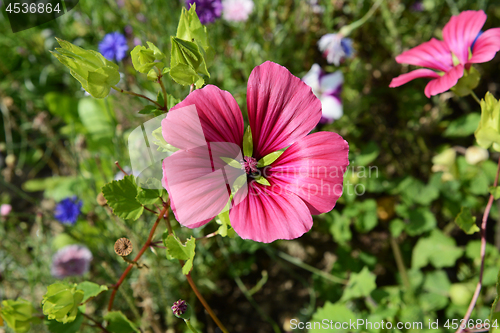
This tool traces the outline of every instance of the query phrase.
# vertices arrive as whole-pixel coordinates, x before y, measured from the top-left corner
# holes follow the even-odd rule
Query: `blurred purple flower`
[[[322,115],[320,123],[330,123],[343,116],[343,109],[341,97],[342,86],[344,82],[342,71],[338,71],[329,74],[325,73],[318,64],[313,64],[310,71],[301,79],[312,88],[313,93],[320,99],[322,106]]]
[[[186,0],[186,5],[189,9],[192,4],[196,3],[196,12],[202,24],[212,23],[217,19],[221,17],[222,10],[223,8],[221,0]]]
[[[6,216],[11,212],[12,208],[13,207],[9,204],[2,204],[0,207],[0,216]]]
[[[410,10],[416,12],[421,12],[425,9],[422,1],[416,1],[411,5]]]
[[[114,33],[109,33],[104,36],[103,40],[99,43],[98,48],[100,53],[107,59],[111,61],[115,60],[120,61],[125,57],[127,50],[128,52],[128,47],[127,42],[123,34],[116,32],[112,32]]]
[[[82,201],[78,200],[76,196],[64,199],[56,205],[54,217],[62,223],[65,224],[74,224],[77,219],[79,214],[81,213]]]
[[[60,279],[65,277],[82,275],[88,272],[92,258],[93,260],[92,254],[87,247],[79,245],[69,245],[62,248],[55,253],[52,260],[51,275]]]
[[[351,58],[354,52],[352,45],[352,39],[344,37],[340,34],[326,34],[322,36],[318,42],[318,48],[323,54],[326,58],[328,63],[332,63],[339,67],[340,62],[347,58]]]
[[[237,22],[246,21],[253,10],[254,4],[252,0],[222,0],[223,12],[223,18],[228,21],[232,21]]]

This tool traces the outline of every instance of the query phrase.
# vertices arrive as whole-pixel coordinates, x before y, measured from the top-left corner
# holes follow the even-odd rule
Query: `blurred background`
[[[315,62],[330,73],[340,70],[345,77],[341,96],[345,115],[331,124],[320,125],[319,129],[337,132],[349,142],[351,166],[345,176],[344,194],[333,211],[316,217],[312,230],[299,239],[265,244],[233,238],[214,237],[199,242],[192,275],[208,302],[231,332],[292,332],[290,320],[307,321],[363,319],[374,321],[424,322],[439,320],[441,332],[455,331],[442,326],[448,319],[462,319],[472,296],[479,271],[479,234],[467,235],[453,223],[462,206],[470,208],[480,221],[495,174],[498,152],[478,162],[465,157],[466,150],[475,144],[473,133],[479,121],[480,108],[471,96],[458,98],[451,91],[429,99],[424,95],[425,78],[394,89],[388,87],[391,79],[410,69],[395,62],[394,56],[433,37],[440,39],[442,29],[451,16],[468,9],[484,10],[488,16],[484,29],[500,26],[500,6],[494,0],[383,0],[371,19],[350,34],[355,54],[337,66],[328,63],[316,46],[319,39],[362,17],[374,5],[372,1],[317,0],[254,0],[254,8],[246,22],[230,22],[221,18],[207,25],[210,45],[215,49],[215,60],[205,81],[232,93],[245,114],[246,106],[246,85],[251,69],[267,60],[282,64],[298,77],[303,77]],[[47,286],[58,280],[51,272],[54,252],[70,244],[84,244],[94,256],[89,271],[83,276],[65,278],[75,282],[86,280],[112,286],[127,266],[112,250],[117,238],[130,237],[137,251],[146,239],[155,217],[146,214],[137,221],[119,219],[97,201],[102,186],[120,175],[114,161],[129,167],[127,140],[129,132],[152,117],[137,113],[146,105],[142,100],[115,92],[100,101],[86,95],[80,85],[49,51],[58,47],[55,36],[94,51],[107,33],[119,32],[125,36],[129,48],[151,41],[169,55],[171,35],[175,34],[183,2],[143,0],[81,0],[72,11],[44,25],[13,34],[6,16],[0,16],[0,204],[8,205],[0,217],[0,300],[27,298],[38,310]],[[216,332],[215,326],[190,289],[176,262],[167,259],[162,249],[147,252],[141,260],[150,268],[134,269],[119,291],[114,307],[122,311],[145,332],[182,332],[186,326],[169,310],[173,302],[183,297],[195,308],[194,325],[204,332]],[[483,289],[472,318],[486,320],[496,293],[496,279],[500,261],[499,208],[494,204],[487,230],[488,243]],[[128,53],[118,64],[123,75],[119,86],[155,98],[158,89],[143,75],[137,76]],[[475,93],[482,99],[487,90],[499,98],[500,56],[476,67],[483,77]],[[82,202],[81,212],[75,224],[63,224],[55,218],[55,206],[64,199],[75,197]],[[109,291],[87,304],[87,313],[103,316],[109,297]],[[166,78],[166,91],[182,101],[190,91]],[[197,238],[217,230],[218,225],[213,222],[192,231]],[[192,232],[172,220],[175,232],[185,240]],[[33,326],[32,332],[48,332],[45,325]],[[95,332],[93,328],[83,325],[80,332]],[[0,333],[13,332],[5,326]]]

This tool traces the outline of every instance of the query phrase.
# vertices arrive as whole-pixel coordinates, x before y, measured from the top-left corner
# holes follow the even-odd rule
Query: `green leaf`
[[[84,317],[80,311],[78,311],[77,315],[74,321],[73,322],[64,324],[55,320],[49,320],[45,321],[45,323],[51,333],[75,333],[80,332],[80,329],[84,319]]]
[[[334,304],[328,301],[326,301],[323,307],[317,309],[317,310],[313,315],[312,320],[307,323],[311,324],[311,327],[308,327],[308,332],[313,333],[319,333],[328,332],[328,331],[314,324],[314,322],[318,322],[322,323],[325,319],[329,324],[331,320],[335,323],[345,323],[356,322],[357,318],[355,314],[343,303],[336,303]],[[352,331],[348,327],[345,329],[338,329],[330,330],[331,332],[340,333],[346,333]]]
[[[497,200],[500,198],[500,186],[495,187],[491,186],[490,188],[489,186],[489,193],[493,195],[494,199]]]
[[[43,313],[47,316],[49,320],[55,320],[64,323],[68,323],[75,320],[78,312],[78,306],[82,303],[84,296],[84,291],[76,289],[76,284],[70,284],[59,282],[48,286],[48,291],[43,297],[42,304]]]
[[[495,99],[491,93],[487,92],[484,99],[480,101],[481,109],[481,120],[477,129],[474,134],[479,145],[486,149],[493,145],[493,150],[500,151],[500,105],[499,101]]]
[[[183,274],[187,275],[191,271],[195,254],[196,239],[192,237],[186,241],[184,245],[175,235],[168,235],[164,240],[164,244],[167,248],[167,255],[171,258],[177,259],[186,261],[182,269]]]
[[[411,236],[415,236],[434,229],[436,227],[437,223],[436,219],[433,213],[427,208],[420,207],[422,208],[411,209],[408,213],[410,222],[406,226],[406,232]]]
[[[496,295],[493,303],[491,307],[490,316],[491,320],[493,320],[500,296],[500,270],[497,276],[496,289]],[[500,321],[500,316],[499,318],[499,323]]]
[[[109,109],[113,108],[109,105],[105,105],[109,101],[101,100],[96,100],[92,98],[82,98],[78,104],[78,111],[81,121],[94,141],[102,140],[102,144],[108,144],[112,145],[112,138],[114,137],[115,129],[112,117],[109,113]]]
[[[68,95],[57,92],[50,92],[44,95],[44,101],[47,106],[47,108],[52,115],[59,117],[64,120],[67,124],[78,123],[80,122],[78,114],[78,99]]]
[[[227,237],[234,238],[236,235],[233,228],[232,228],[229,217],[229,210],[225,209],[223,212],[218,215],[217,214],[216,220],[215,218],[216,223],[220,225],[218,229],[218,234],[222,236],[223,237]]]
[[[167,107],[169,110],[176,105],[182,101],[169,94],[166,95],[168,96],[167,103]]]
[[[151,81],[157,81],[158,79],[158,73],[153,67],[147,74],[147,79]]]
[[[155,56],[154,51],[138,44],[131,52],[131,57],[134,69],[139,72],[145,74],[149,72],[156,64],[155,61]]]
[[[372,291],[376,289],[376,284],[375,282],[376,278],[375,274],[371,273],[366,266],[358,273],[352,273],[350,277],[346,288],[343,293],[341,300],[348,300],[356,298],[365,297],[369,296]]]
[[[363,166],[365,166],[369,164],[375,160],[378,156],[380,152],[380,150],[376,143],[374,141],[370,141],[361,151],[359,155],[355,158],[354,165]]]
[[[460,117],[455,120],[451,121],[442,136],[449,137],[465,137],[470,135],[474,133],[478,126],[481,118],[481,115],[478,113],[473,113]]]
[[[179,64],[183,64],[187,65],[197,72],[207,75],[209,74],[202,65],[204,62],[203,58],[196,43],[180,39],[172,36],[171,39],[172,45],[170,65],[172,69]]]
[[[149,105],[147,106],[145,106],[140,112],[139,110],[139,114],[150,114],[156,111],[158,109],[155,106]]]
[[[117,65],[103,57],[100,53],[93,51],[85,50],[66,41],[56,38],[62,48],[56,48],[55,52],[51,52],[61,63],[70,69],[71,75],[77,79],[85,90],[95,98],[104,98],[109,94],[111,87],[115,85],[119,82],[120,78]]]
[[[199,75],[197,74],[195,70],[188,65],[180,63],[174,67],[172,67],[170,72],[169,73],[172,79],[179,84],[184,85],[184,86],[193,84],[199,79]]]
[[[420,238],[413,249],[412,260],[412,268],[418,269],[425,266],[430,263],[436,268],[449,267],[454,265],[457,259],[461,257],[464,250],[456,246],[455,240],[445,235],[439,230],[436,229],[432,231],[430,236],[426,238]]]
[[[33,316],[36,316],[36,311],[30,302],[21,298],[16,300],[6,300],[2,301],[0,308],[0,316],[7,324],[11,328],[17,333],[24,333],[30,331],[30,324],[39,322],[39,319]]]
[[[243,141],[243,152],[244,156],[249,156],[250,158],[253,154],[253,143],[252,132],[250,126],[248,126],[244,134]]]
[[[78,284],[76,288],[78,289],[76,290],[82,290],[84,293],[84,297],[81,303],[85,303],[89,298],[95,297],[101,293],[108,290],[108,287],[104,285],[99,285],[95,283],[87,281]]]
[[[109,206],[113,209],[114,214],[124,219],[130,219],[137,220],[142,214],[144,209],[141,203],[136,199],[138,192],[138,188],[135,181],[135,177],[131,175],[127,175],[121,180],[112,182],[107,184],[102,188],[102,192],[107,201]]]
[[[144,205],[150,205],[156,203],[160,198],[162,190],[160,189],[149,189],[141,188],[138,193],[136,197],[137,201]]]
[[[104,317],[105,320],[108,321],[108,324],[105,329],[112,333],[135,333],[140,332],[132,322],[126,318],[124,314],[120,311],[113,311],[107,313]]]
[[[462,207],[460,212],[457,216],[455,220],[455,223],[467,234],[473,234],[476,232],[480,231],[479,227],[475,224],[476,218],[477,217],[473,216],[472,216],[470,208],[466,207]]]
[[[357,230],[363,233],[366,233],[373,229],[378,223],[377,212],[377,202],[373,199],[367,199],[359,204],[359,210],[356,215],[355,220],[355,226]]]
[[[258,162],[257,167],[263,167],[267,166],[271,164],[275,161],[282,155],[285,150],[286,149],[284,149],[274,152],[271,153],[261,158]],[[250,156],[252,155],[248,155],[246,156]]]

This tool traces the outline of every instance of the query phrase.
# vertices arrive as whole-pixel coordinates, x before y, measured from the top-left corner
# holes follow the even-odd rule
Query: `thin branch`
[[[156,229],[164,215],[164,214],[168,212],[169,206],[165,205],[160,213],[153,226],[146,242],[143,246],[140,251],[134,259],[133,261],[136,262],[138,261],[151,244],[152,239],[156,230]],[[112,309],[115,296],[118,289],[123,282],[130,271],[135,264],[129,264],[118,281],[114,286],[108,305],[108,311],[111,311]]]
[[[163,109],[165,112],[168,111],[167,106],[167,98],[168,98],[165,87],[162,80],[163,74],[162,76],[161,72],[158,78],[158,82],[160,85],[164,96],[164,105]]]
[[[484,270],[484,266],[486,247],[486,230],[488,217],[494,200],[494,196],[490,195],[485,211],[483,215],[481,227],[481,250],[480,252],[481,262],[479,278],[473,297],[470,303],[466,314],[463,319],[464,323],[468,321],[476,304],[480,292],[482,287],[482,282]],[[498,182],[500,170],[500,158],[499,158],[496,176],[495,175],[494,187],[498,186]],[[460,327],[455,333],[462,333],[464,329]]]
[[[130,91],[128,91],[112,86],[111,88],[122,93],[131,95],[143,98],[149,101],[154,104],[161,109],[163,109],[163,106],[151,99],[144,95],[135,93]]]
[[[115,165],[121,170],[122,173],[123,171],[124,175],[128,176],[128,173],[124,171],[124,170],[120,165],[118,161],[115,161]]]
[[[475,93],[471,90],[471,94],[472,96],[479,105],[481,105],[480,99],[479,99]]]
[[[103,331],[101,332],[110,333],[103,325],[89,315],[88,315],[84,313],[81,314],[92,322],[99,328]]]

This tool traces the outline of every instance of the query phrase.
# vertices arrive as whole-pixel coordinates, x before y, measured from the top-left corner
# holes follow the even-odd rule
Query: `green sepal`
[[[17,333],[24,333],[29,332],[31,323],[35,324],[40,322],[39,318],[35,317],[36,311],[30,302],[21,298],[16,300],[6,300],[2,301],[0,308],[0,319],[3,319],[12,330]]]
[[[258,176],[253,179],[258,183],[262,185],[269,186],[271,185],[267,179],[265,177],[261,175]]]
[[[466,234],[470,235],[480,231],[479,227],[476,225],[475,220],[476,222],[476,217],[471,214],[470,208],[466,207],[462,207],[460,212],[457,216],[455,220],[455,222]]]
[[[471,66],[469,70],[464,70],[464,75],[460,78],[455,86],[450,89],[458,96],[462,97],[471,94],[472,90],[478,86],[481,77],[479,72],[475,68]]]
[[[215,220],[217,222],[216,223],[220,225],[218,229],[218,234],[223,237],[228,237],[233,238],[237,235],[231,225],[229,214],[228,206],[226,206],[222,213],[218,214]],[[231,204],[229,200],[228,205]]]
[[[102,188],[102,192],[107,201],[108,205],[112,208],[115,215],[124,219],[130,219],[137,220],[142,214],[144,209],[142,204],[136,199],[138,192],[138,188],[134,176],[129,175],[120,180],[111,182],[107,184]]]
[[[252,132],[250,126],[248,126],[244,134],[243,141],[243,152],[244,156],[249,156],[250,158],[253,154],[253,143]]]
[[[192,237],[187,240],[185,244],[182,244],[178,237],[164,233],[164,237],[163,240],[164,244],[167,249],[167,258],[172,259],[184,260],[185,262],[182,271],[184,275],[188,275],[193,266],[193,262],[195,254],[196,239]]]
[[[480,101],[481,109],[481,119],[478,127],[474,133],[478,144],[483,148],[487,149],[491,146],[495,151],[500,151],[500,102],[494,98],[490,92],[487,92],[484,99]]]
[[[146,42],[149,48],[149,49],[153,51],[153,55],[156,61],[157,59],[158,61],[163,59],[166,57],[164,53],[163,53],[152,43],[148,41]]]
[[[160,126],[159,128],[153,131],[152,133],[153,137],[157,140],[153,140],[153,144],[154,144],[158,146],[157,151],[168,152],[174,152],[179,150],[179,149],[167,143],[163,137],[162,133],[162,129]]]
[[[158,72],[153,68],[148,72],[147,76],[148,80],[153,81],[159,80],[158,79]]]
[[[95,51],[83,49],[69,42],[56,38],[61,48],[56,48],[55,52],[51,52],[62,64],[69,68],[72,76],[77,79],[85,90],[95,98],[104,98],[109,94],[111,87],[117,84],[120,80],[120,76],[117,65],[103,57],[101,54]]]
[[[278,151],[270,153],[263,157],[258,161],[257,167],[259,168],[267,166],[271,164],[275,161],[282,155],[285,150],[286,149],[283,149]]]
[[[151,75],[149,73],[155,66],[161,71],[164,66],[164,62],[157,62],[160,60],[164,59],[165,55],[153,44],[151,42],[147,42],[149,49],[141,45],[136,46],[131,52],[131,56],[134,69],[139,72],[144,74],[148,73],[148,79]]]
[[[70,284],[59,282],[48,286],[47,293],[43,296],[42,305],[43,313],[47,316],[49,320],[55,320],[59,322],[66,323],[74,321],[77,315],[79,306],[82,302],[84,298],[84,290],[78,290],[76,284]]]
[[[183,85],[185,86],[194,84],[198,81],[200,77],[193,68],[192,69],[189,65],[183,64],[179,64],[174,67],[172,67],[169,73],[172,79],[179,84]]]
[[[221,157],[222,160],[228,165],[235,168],[240,169],[241,169],[242,166],[240,162],[234,159],[226,157]]]

